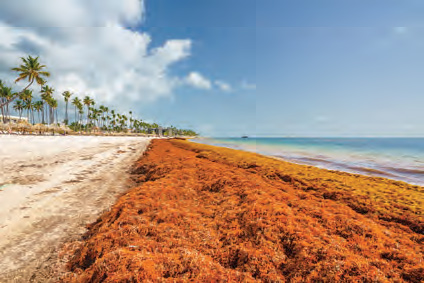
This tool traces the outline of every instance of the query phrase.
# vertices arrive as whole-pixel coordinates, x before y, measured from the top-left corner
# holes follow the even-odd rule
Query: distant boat
[[[248,136],[243,136],[240,138],[248,138]]]

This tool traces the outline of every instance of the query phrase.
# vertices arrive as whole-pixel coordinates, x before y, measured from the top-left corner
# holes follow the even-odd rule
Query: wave
[[[275,157],[281,158],[290,161],[294,161],[297,163],[311,165],[324,165],[325,169],[336,170],[340,170],[349,172],[354,173],[365,173],[383,176],[388,177],[397,177],[397,175],[391,173],[380,169],[373,168],[353,165],[351,165],[348,163],[344,163],[322,158],[310,157],[287,157],[280,155],[275,155]]]
[[[405,168],[389,167],[385,166],[384,168],[386,168],[388,170],[400,173],[404,173],[414,175],[424,175],[424,169],[413,169]]]
[[[386,171],[384,171],[377,169],[365,167],[353,166],[345,166],[350,169],[365,173],[369,173],[373,175],[380,175],[386,177],[397,177],[399,176]]]
[[[217,143],[216,140],[203,142],[204,143],[256,152],[262,154],[279,158],[289,162],[300,164],[320,167],[330,170],[334,170],[357,174],[361,174],[370,176],[381,177],[407,182],[416,185],[424,186],[424,167],[420,165],[424,163],[424,161],[421,156],[413,159],[407,158],[398,152],[393,152],[388,149],[371,151],[366,152],[349,148],[333,150],[331,146],[327,148],[317,148],[313,146],[305,147],[292,147],[281,144],[274,144],[272,147],[268,145],[257,143],[255,148],[250,148],[248,144],[243,144],[244,141],[227,143],[226,141]]]
[[[286,156],[279,154],[274,156],[289,162],[293,162],[299,164],[315,166],[330,170],[344,171],[350,173],[366,175],[370,176],[381,177],[407,182],[416,185],[424,186],[424,169],[414,169],[383,165],[376,160],[373,161],[375,167],[357,165],[354,161],[337,161],[330,158],[320,157],[314,157]]]

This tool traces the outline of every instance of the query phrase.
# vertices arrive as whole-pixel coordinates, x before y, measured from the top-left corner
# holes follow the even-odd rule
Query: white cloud
[[[214,82],[216,86],[220,89],[225,92],[231,92],[232,90],[232,89],[231,85],[225,82],[217,80],[217,81]]]
[[[15,0],[11,1],[1,1],[0,18],[7,24],[13,26],[52,27],[100,27],[122,25],[133,25],[139,22],[142,18],[144,11],[144,1],[136,0],[62,0],[40,0],[36,1],[32,0]]]
[[[241,84],[241,88],[247,90],[256,90],[256,84],[252,84],[245,81],[244,80]]]
[[[65,90],[70,89],[80,96],[89,95],[93,97],[100,103],[131,103],[137,101],[149,102],[164,97],[172,97],[172,93],[175,88],[185,85],[207,89],[212,87],[211,82],[196,72],[192,72],[184,79],[170,75],[170,67],[191,55],[191,39],[168,40],[161,46],[154,49],[150,48],[151,38],[149,34],[137,31],[129,30],[125,26],[138,24],[142,20],[144,11],[143,1],[137,0],[42,0],[38,1],[28,0],[13,0],[0,3],[0,78],[12,82],[15,75],[9,69],[21,63],[19,57],[30,55],[40,56],[40,61],[47,66],[52,75],[47,82],[56,89],[58,94]],[[186,84],[180,84],[183,79]],[[32,26],[27,28],[22,26]]]
[[[191,72],[186,78],[185,80],[186,84],[187,84],[200,89],[211,89],[212,87],[212,83],[207,79],[200,74],[196,72]]]

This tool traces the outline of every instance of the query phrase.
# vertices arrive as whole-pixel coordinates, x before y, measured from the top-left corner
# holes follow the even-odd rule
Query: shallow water
[[[407,182],[413,184],[424,186],[424,138],[250,138],[246,139],[240,138],[206,138],[193,140],[196,142],[250,151],[258,153],[282,158],[295,163],[311,165],[323,168],[367,175],[383,177]]]

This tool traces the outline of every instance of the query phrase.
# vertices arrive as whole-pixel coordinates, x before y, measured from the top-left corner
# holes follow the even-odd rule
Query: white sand
[[[150,138],[132,137],[100,137],[58,136],[54,137],[32,136],[10,136],[0,135],[0,282],[27,282],[31,278],[44,281],[42,272],[46,272],[46,264],[49,265],[62,244],[66,241],[80,237],[85,231],[85,225],[96,220],[100,213],[111,206],[118,195],[128,189],[129,169],[142,154],[149,142]]]

